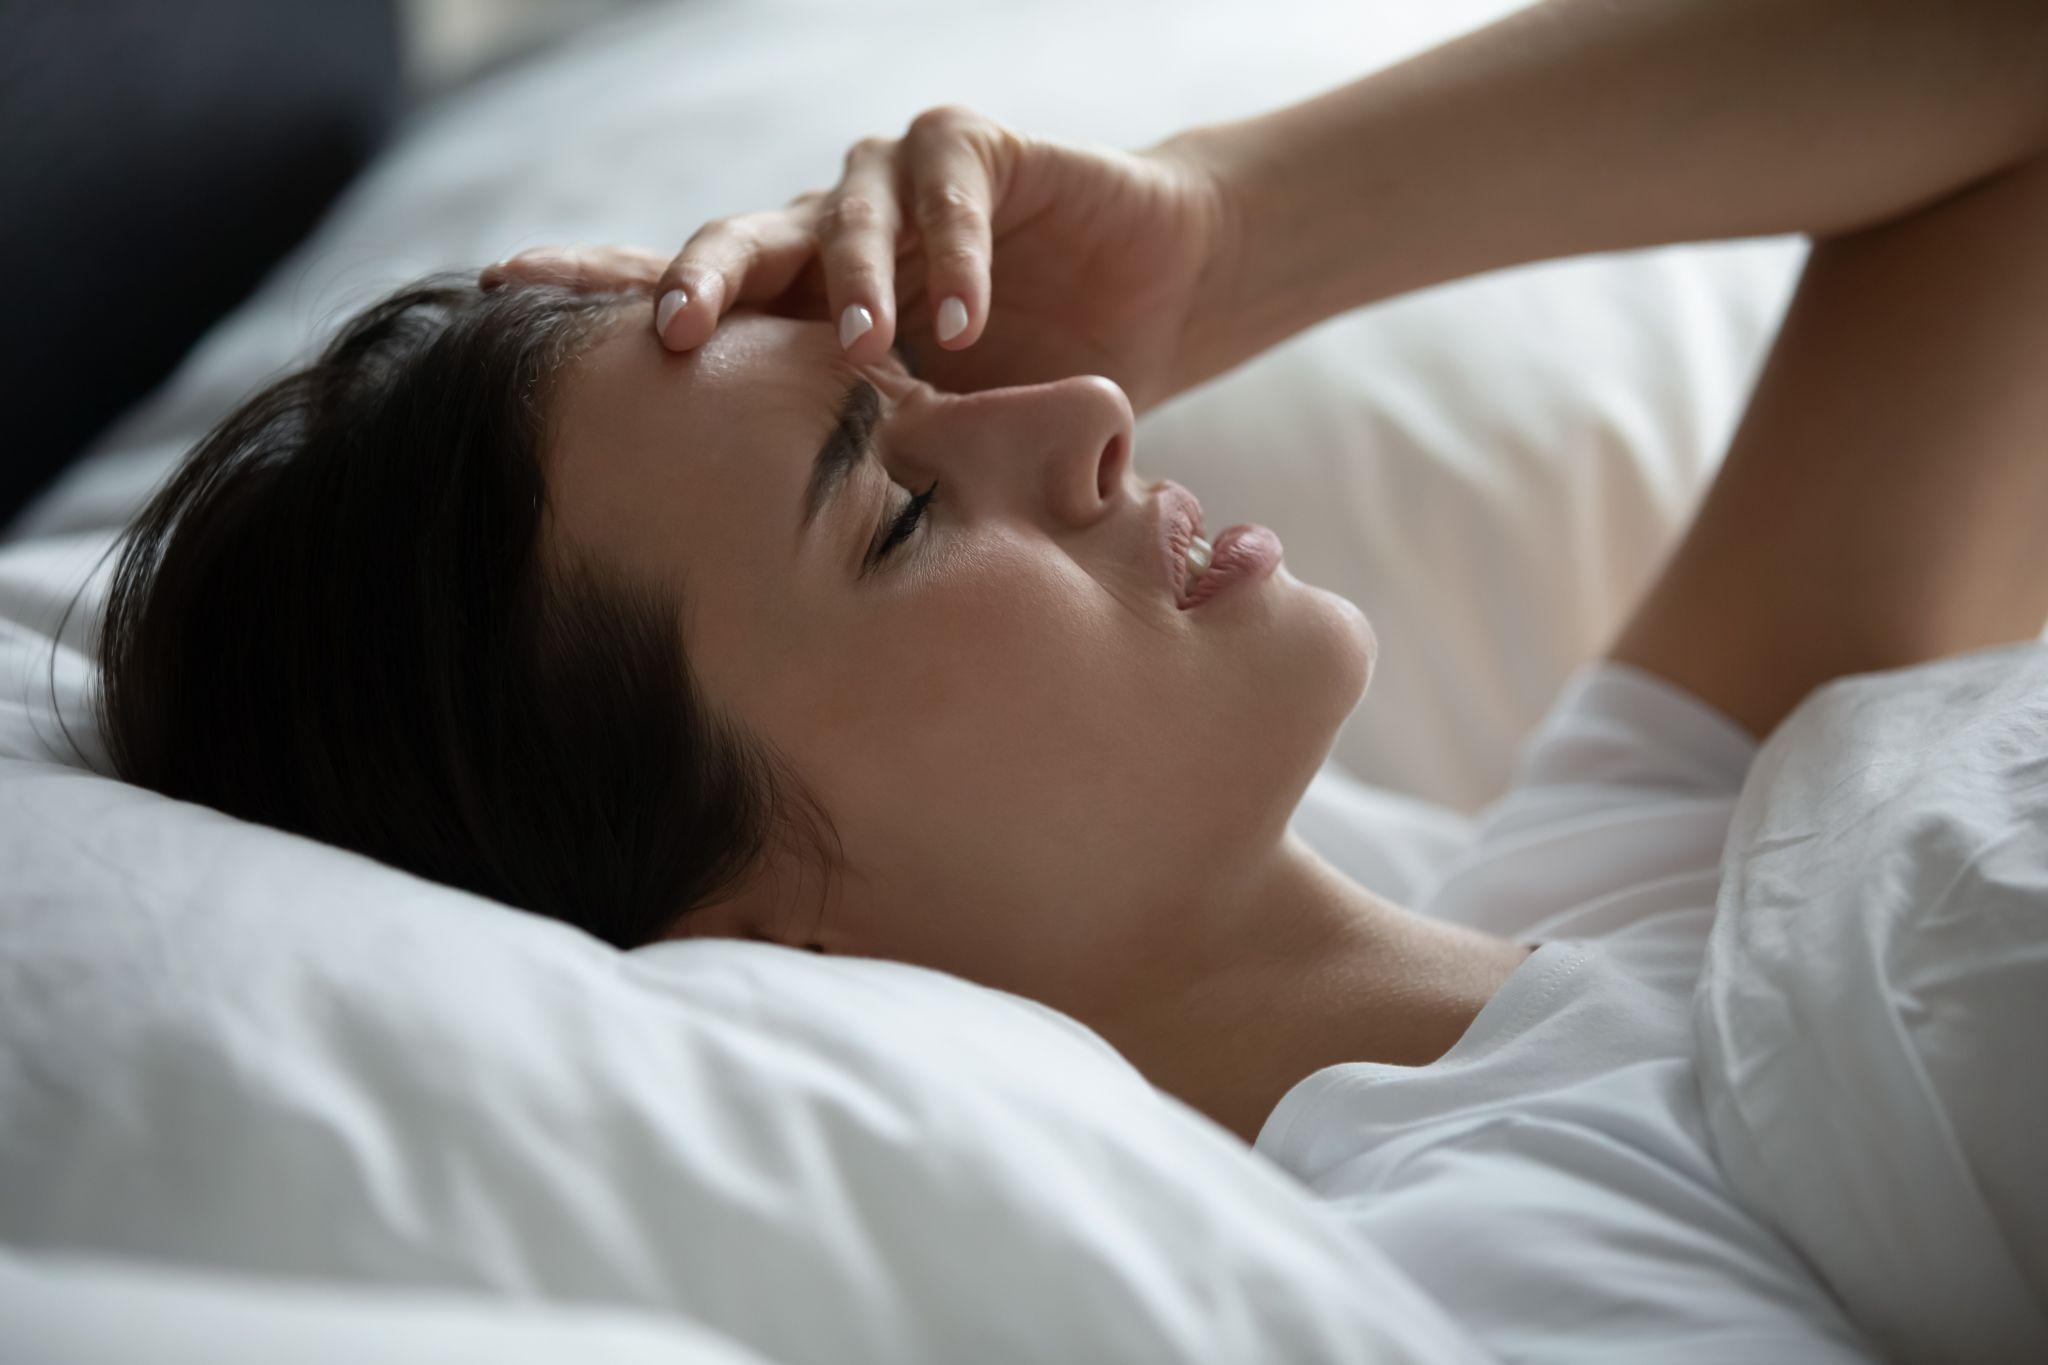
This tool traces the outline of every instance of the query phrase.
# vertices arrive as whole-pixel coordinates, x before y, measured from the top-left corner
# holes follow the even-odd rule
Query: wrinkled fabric
[[[1718,910],[1694,1006],[1706,1113],[1723,1167],[1747,1200],[1793,1239],[1857,1317],[1903,1359],[1930,1362],[2048,1360],[2048,973],[2048,650],[2032,641],[1907,669],[1840,680],[1811,696],[1765,745],[1731,823]]]
[[[1693,1074],[1689,1005],[1712,920],[1721,847],[1756,746],[1744,731],[1688,693],[1628,665],[1598,662],[1576,673],[1521,757],[1511,791],[1481,816],[1477,838],[1418,907],[1424,912],[1538,944],[1445,1056],[1422,1068],[1356,1062],[1322,1069],[1293,1086],[1268,1117],[1255,1146],[1308,1184],[1501,1358],[1520,1361],[1864,1361],[1868,1348],[1793,1245],[1749,1208],[1714,1164]]]

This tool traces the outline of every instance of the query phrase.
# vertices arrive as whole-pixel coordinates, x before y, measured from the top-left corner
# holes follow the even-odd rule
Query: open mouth
[[[1184,564],[1180,597],[1185,599],[1193,594],[1203,573],[1209,569],[1213,562],[1213,545],[1199,534],[1193,534],[1184,550]]]
[[[1161,514],[1159,528],[1162,566],[1179,611],[1194,610],[1227,593],[1235,597],[1245,588],[1264,581],[1279,567],[1284,551],[1280,539],[1268,528],[1252,523],[1234,524],[1211,537],[1203,530],[1201,505],[1190,492],[1169,480],[1160,489]]]
[[[1158,530],[1162,565],[1168,586],[1178,605],[1184,607],[1192,589],[1213,562],[1213,547],[1202,533],[1202,507],[1193,494],[1179,484],[1167,479],[1159,488],[1160,515]]]

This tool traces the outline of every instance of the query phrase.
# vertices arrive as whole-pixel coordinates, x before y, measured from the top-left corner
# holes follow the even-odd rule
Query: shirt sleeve
[[[1672,683],[1631,665],[1602,659],[1577,669],[1519,753],[1508,790],[1479,814],[1474,843],[1419,900],[1415,908],[1425,914],[1529,941],[1610,933],[1671,909],[1711,906],[1731,814],[1759,744],[1731,718]]]

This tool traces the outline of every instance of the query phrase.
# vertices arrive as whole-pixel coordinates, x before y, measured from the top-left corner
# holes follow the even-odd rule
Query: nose
[[[1113,381],[1103,376],[1084,375],[951,397],[934,417],[932,435],[950,478],[969,499],[1017,503],[1066,527],[1088,526],[1120,503],[1135,500],[1139,491],[1128,486],[1133,453],[1135,415],[1126,393]]]

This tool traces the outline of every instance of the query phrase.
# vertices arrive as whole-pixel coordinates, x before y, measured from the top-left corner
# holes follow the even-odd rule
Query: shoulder
[[[1480,814],[1475,840],[1415,907],[1423,913],[1503,934],[1537,937],[1600,934],[1668,912],[1712,904],[1730,818],[1759,746],[1738,724],[1676,686],[1632,666],[1602,659],[1578,669],[1521,750],[1508,790]]]

